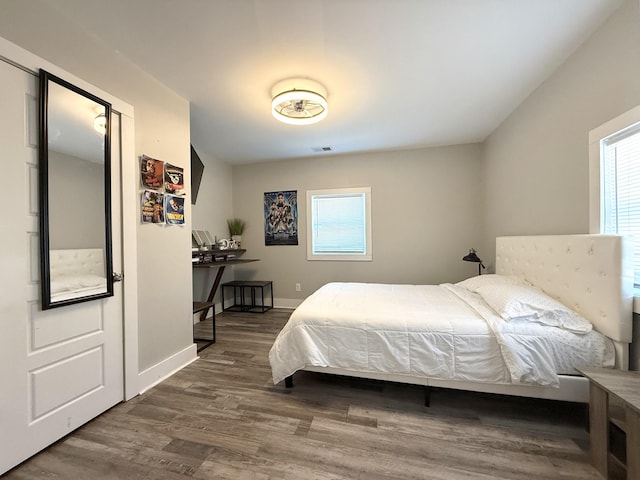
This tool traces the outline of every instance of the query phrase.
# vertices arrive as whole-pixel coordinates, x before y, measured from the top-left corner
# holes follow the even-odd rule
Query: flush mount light
[[[328,108],[326,97],[326,90],[318,83],[314,81],[306,79],[290,79],[277,83],[272,90],[272,113],[275,118],[285,123],[295,125],[306,125],[315,123],[320,121],[327,116]]]
[[[107,121],[106,117],[104,113],[99,113],[94,119],[94,129],[99,133],[104,135],[106,132],[106,127]]]

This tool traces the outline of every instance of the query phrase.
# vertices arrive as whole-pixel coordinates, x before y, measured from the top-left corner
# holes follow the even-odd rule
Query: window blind
[[[640,123],[602,140],[601,147],[602,163],[601,167],[602,177],[602,229],[603,233],[630,235],[634,237],[634,283],[640,287]]]
[[[312,196],[312,250],[314,254],[366,254],[366,199],[364,193],[354,193],[352,194],[339,194],[317,195]]]

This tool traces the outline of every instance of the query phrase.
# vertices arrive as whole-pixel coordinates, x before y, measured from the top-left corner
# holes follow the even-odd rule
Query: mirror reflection
[[[110,197],[110,104],[47,72],[41,70],[41,116],[40,169],[42,309],[46,309],[105,297],[113,294],[111,258]]]

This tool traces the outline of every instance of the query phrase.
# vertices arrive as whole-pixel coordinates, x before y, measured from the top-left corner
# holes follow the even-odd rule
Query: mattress
[[[50,285],[51,297],[52,302],[67,300],[86,296],[95,295],[107,292],[106,277],[92,274],[78,275],[64,275],[52,276]]]
[[[354,372],[421,376],[425,378],[508,384],[558,385],[558,374],[576,374],[575,368],[581,366],[614,366],[614,349],[611,341],[594,330],[584,333],[576,333],[565,329],[532,322],[506,322],[477,294],[457,285],[402,285],[355,283],[329,283],[307,298],[292,314],[288,322],[276,338],[269,355],[274,383],[278,383],[298,370],[311,366],[340,368]]]

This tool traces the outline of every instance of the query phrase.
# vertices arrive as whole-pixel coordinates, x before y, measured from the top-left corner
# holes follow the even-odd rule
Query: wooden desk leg
[[[213,303],[215,295],[219,287],[225,268],[226,267],[222,265],[218,267],[216,276],[211,288],[207,301],[209,303]],[[216,324],[215,303],[210,307],[212,310],[212,337],[211,341],[207,341],[205,345],[200,347],[197,351],[199,352],[216,342]],[[209,308],[206,308],[201,312],[199,322],[205,321],[207,316]]]
[[[590,382],[590,393],[589,414],[590,428],[591,456],[593,464],[604,479],[608,478],[609,429],[608,412],[608,393],[592,382]]]
[[[626,406],[625,405],[626,427],[626,447],[627,469],[627,479],[640,479],[640,413]]]
[[[213,302],[216,292],[219,287],[225,268],[223,264],[222,266],[218,267],[217,273],[215,279],[213,283],[208,297],[206,302]],[[205,321],[208,311],[208,309],[202,312],[200,317],[200,321]],[[213,314],[215,318],[215,306],[213,306]]]

